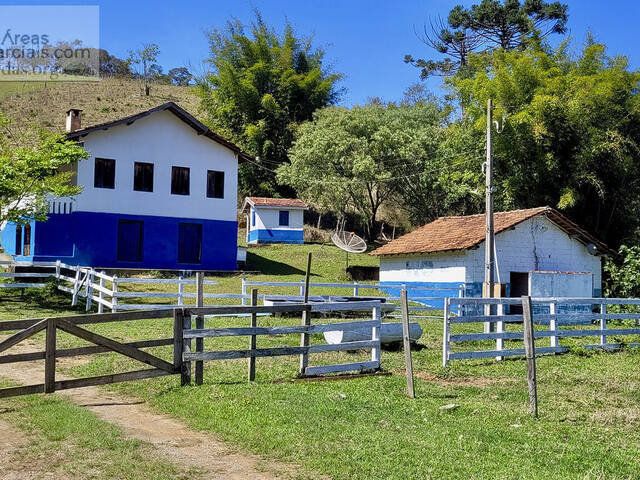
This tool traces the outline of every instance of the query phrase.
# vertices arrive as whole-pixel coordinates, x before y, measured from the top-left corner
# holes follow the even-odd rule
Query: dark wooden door
[[[510,272],[510,297],[518,298],[524,295],[529,295],[529,276],[528,272]],[[512,305],[509,310],[511,314],[522,314],[522,307],[518,305]]]

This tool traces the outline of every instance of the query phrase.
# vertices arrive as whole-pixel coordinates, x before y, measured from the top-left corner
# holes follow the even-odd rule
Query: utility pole
[[[486,152],[485,175],[486,180],[485,193],[486,230],[485,241],[485,257],[484,296],[488,298],[493,297],[494,291],[494,267],[495,263],[494,252],[494,213],[493,190],[493,170],[492,119],[492,100],[488,98],[487,105],[486,146]],[[489,322],[485,322],[484,327],[485,334],[495,330],[495,325]],[[485,305],[484,310],[485,315],[491,315],[491,305]]]

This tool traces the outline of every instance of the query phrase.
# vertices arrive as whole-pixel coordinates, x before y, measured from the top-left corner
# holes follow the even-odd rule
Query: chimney
[[[81,129],[81,121],[82,109],[72,109],[67,110],[66,123],[66,131],[71,132]]]

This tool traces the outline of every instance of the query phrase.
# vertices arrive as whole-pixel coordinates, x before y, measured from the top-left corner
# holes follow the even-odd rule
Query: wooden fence
[[[260,306],[223,306],[158,309],[129,312],[94,314],[6,321],[0,322],[0,332],[18,331],[0,342],[0,354],[41,331],[46,331],[44,351],[0,355],[0,363],[7,364],[38,360],[45,360],[44,383],[0,389],[0,398],[37,393],[50,393],[60,390],[176,374],[180,374],[183,385],[191,382],[191,362],[202,365],[203,361],[236,358],[253,358],[265,356],[294,355],[307,356],[312,353],[343,350],[371,349],[371,361],[327,366],[307,367],[302,375],[319,375],[332,372],[372,370],[380,368],[380,326],[381,302],[361,302],[357,304],[311,304]],[[197,341],[196,352],[191,352],[191,341],[212,337],[243,335],[251,336],[282,333],[300,333],[303,337],[311,334],[348,327],[368,327],[372,329],[372,339],[366,342],[350,342],[337,345],[309,345],[305,347],[288,347],[264,349],[253,347],[248,350],[217,352],[203,352],[204,342]],[[372,319],[352,322],[324,324],[295,326],[212,329],[199,328],[191,329],[191,317],[202,318],[207,315],[254,315],[261,314],[345,311],[372,311]],[[112,351],[143,363],[153,368],[120,373],[67,380],[56,380],[55,367],[57,358],[72,357]],[[174,317],[173,337],[131,342],[122,342],[90,331],[80,326],[117,322],[167,318]],[[58,329],[95,345],[58,350],[56,344]],[[173,345],[173,358],[169,360],[150,354],[143,348]],[[198,383],[202,384],[202,368],[196,369]]]
[[[533,313],[532,317],[534,325],[538,326],[534,333],[535,339],[549,339],[549,346],[535,346],[536,354],[561,353],[568,351],[570,347],[560,344],[561,339],[572,337],[597,337],[597,343],[586,343],[579,346],[588,349],[618,349],[624,344],[628,346],[640,346],[640,343],[616,341],[610,342],[609,337],[621,338],[627,336],[640,335],[640,329],[637,325],[640,320],[640,313],[632,313],[615,311],[609,306],[616,306],[615,310],[627,310],[640,307],[640,299],[600,298],[532,298]],[[521,356],[525,354],[524,348],[505,348],[505,342],[516,341],[523,345],[522,314],[507,314],[506,307],[513,305],[522,305],[521,298],[450,298],[445,301],[443,337],[443,366],[447,366],[451,360],[482,358],[493,358],[500,360],[509,356]],[[495,331],[488,333],[463,332],[451,331],[457,326],[472,324],[483,325],[489,323],[495,325]],[[636,326],[632,328],[610,328],[609,322],[619,323],[626,320],[634,320]],[[489,315],[476,315],[486,304],[494,306],[496,313]],[[494,348],[480,348],[477,342],[495,341]],[[455,315],[451,313],[454,306],[460,306],[462,312],[472,312]],[[453,351],[454,344],[461,347]]]

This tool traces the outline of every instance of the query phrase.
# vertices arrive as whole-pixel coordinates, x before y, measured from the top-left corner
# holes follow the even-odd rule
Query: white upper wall
[[[510,272],[527,272],[536,270],[553,271],[593,272],[593,288],[601,289],[601,257],[590,255],[584,245],[571,237],[545,217],[537,216],[518,225],[512,230],[505,231],[496,235],[497,265],[496,282],[510,283]],[[479,283],[484,282],[484,241],[477,249],[408,256],[384,256],[380,258],[380,281],[411,282],[456,282]]]
[[[303,229],[304,224],[303,221],[304,210],[300,209],[291,209],[284,207],[280,208],[272,207],[267,208],[263,207],[258,207],[256,210],[255,207],[251,207],[249,214],[250,230],[262,230],[266,229],[275,230],[298,230]],[[279,211],[289,211],[289,226],[279,226]],[[254,208],[256,212],[255,219],[256,220],[255,225],[251,225],[251,219]]]
[[[137,120],[131,125],[125,124],[92,133],[81,139],[91,158],[78,163],[78,185],[83,186],[83,192],[76,197],[75,210],[80,211],[202,219],[236,221],[237,183],[238,162],[234,152],[197,132],[169,111],[160,111]],[[115,189],[94,188],[95,157],[115,159]],[[134,162],[154,163],[154,179],[153,192],[133,191],[134,171]],[[171,166],[190,167],[190,196],[171,194]],[[206,198],[207,179],[207,170],[225,171],[224,199]]]
[[[601,288],[601,257],[589,254],[585,245],[574,239],[552,222],[543,216],[537,216],[519,224],[512,230],[508,230],[496,235],[497,268],[495,280],[504,283],[510,283],[510,272],[550,271],[593,272],[594,288]],[[484,278],[484,241],[476,249],[469,251],[469,256],[467,274],[467,282],[482,282]]]

